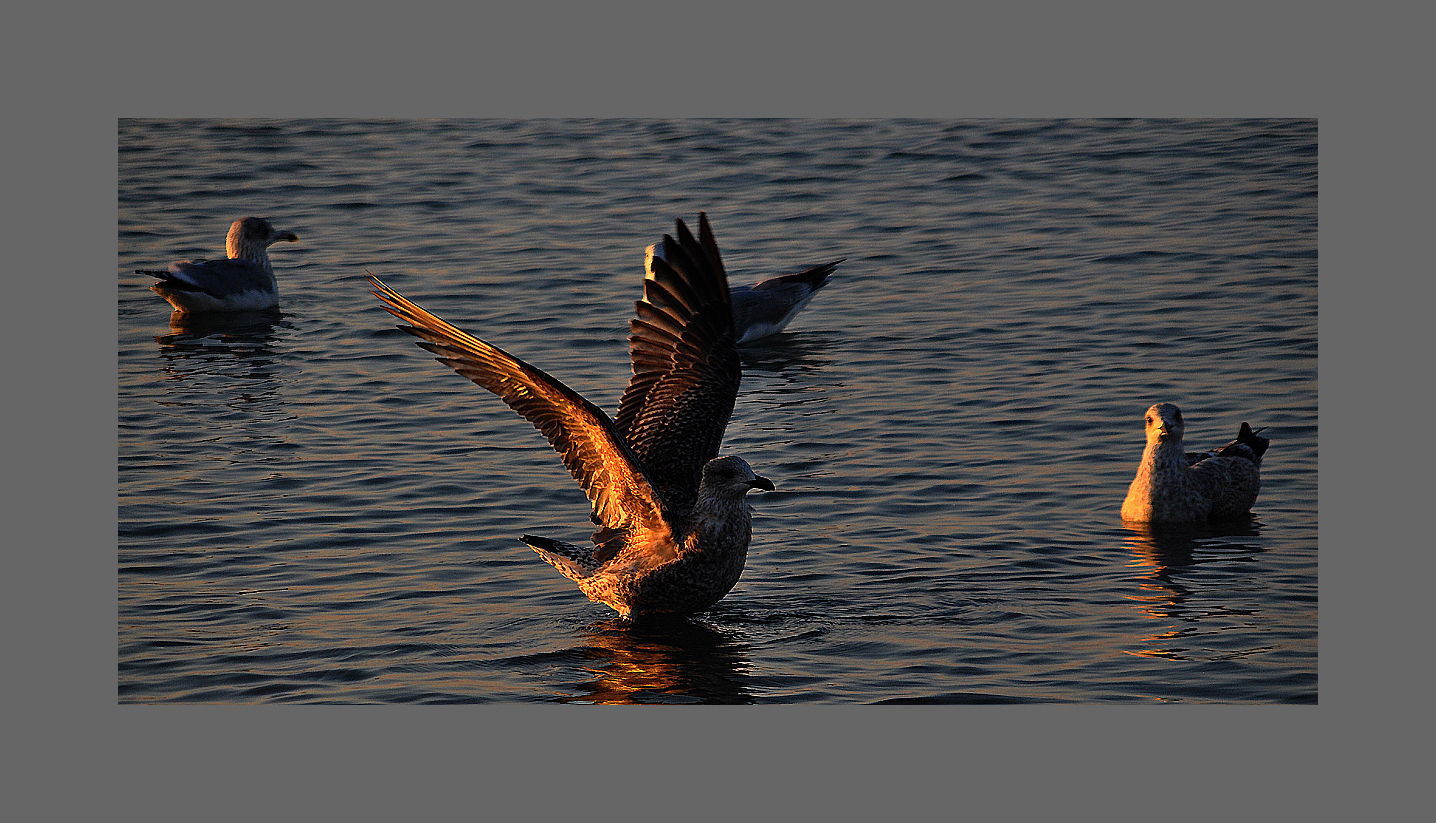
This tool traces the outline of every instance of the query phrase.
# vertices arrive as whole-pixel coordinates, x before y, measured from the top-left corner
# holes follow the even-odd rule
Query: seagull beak
[[[758,488],[769,491],[774,491],[774,486],[771,481],[764,477],[756,475],[753,479],[747,482],[750,488]]]

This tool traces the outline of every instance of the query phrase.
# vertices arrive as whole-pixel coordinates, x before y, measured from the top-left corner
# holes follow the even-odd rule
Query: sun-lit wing
[[[388,312],[412,325],[398,327],[422,339],[419,345],[437,355],[439,360],[496,395],[544,434],[594,505],[594,513],[606,530],[668,532],[669,518],[642,465],[601,409],[541,370],[461,330],[418,306],[371,275],[369,279]]]

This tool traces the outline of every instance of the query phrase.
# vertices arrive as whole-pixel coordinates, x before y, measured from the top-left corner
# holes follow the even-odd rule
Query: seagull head
[[[1181,443],[1184,428],[1184,422],[1179,408],[1173,404],[1167,403],[1159,403],[1152,406],[1147,410],[1145,418],[1145,429],[1148,441],[1159,440],[1174,440]]]
[[[287,231],[275,231],[269,221],[255,217],[245,217],[233,223],[227,237],[227,254],[232,259],[251,259],[256,252],[262,251],[274,243],[282,241],[297,242],[298,238],[295,233]]]
[[[736,456],[726,456],[713,459],[705,464],[702,471],[701,486],[713,492],[723,492],[740,497],[755,488],[770,491],[774,490],[774,485],[766,478],[755,474],[747,462]]]

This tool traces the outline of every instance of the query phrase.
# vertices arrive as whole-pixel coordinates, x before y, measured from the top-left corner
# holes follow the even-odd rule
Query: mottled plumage
[[[175,310],[182,313],[201,312],[250,311],[272,308],[278,304],[277,286],[267,249],[277,241],[298,241],[297,235],[287,231],[277,232],[266,219],[247,217],[233,222],[227,237],[227,259],[185,260],[172,262],[167,270],[136,270],[137,273],[152,275],[161,279],[151,289],[171,303]]]
[[[817,291],[825,285],[835,268],[847,258],[842,258],[798,273],[778,276],[760,282],[752,286],[731,287],[730,294],[736,343],[744,344],[778,333],[802,310]],[[661,244],[654,244],[645,249],[645,271],[652,278],[654,259],[662,257]]]
[[[1136,474],[1121,509],[1122,519],[1135,522],[1164,523],[1195,523],[1245,516],[1254,504],[1260,488],[1259,467],[1270,440],[1258,436],[1246,422],[1242,422],[1237,439],[1220,448],[1204,453],[1183,452],[1184,423],[1179,408],[1169,402],[1152,405],[1145,414],[1146,446]]]
[[[629,337],[633,375],[613,418],[546,373],[451,325],[371,277],[386,310],[412,325],[399,327],[423,340],[419,345],[439,356],[439,360],[498,396],[543,433],[593,503],[593,548],[525,534],[521,539],[595,601],[605,603],[624,616],[691,613],[711,606],[733,587],[745,564],[752,518],[744,497],[752,488],[773,489],[738,456],[716,457],[740,381],[726,276],[706,215],[700,213],[698,240],[679,219],[676,239],[664,235],[664,252],[647,279]]]

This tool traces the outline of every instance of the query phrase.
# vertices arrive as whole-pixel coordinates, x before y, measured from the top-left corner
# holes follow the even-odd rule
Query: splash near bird
[[[398,327],[422,339],[419,345],[464,376],[492,392],[544,434],[593,504],[592,518],[597,525],[590,548],[527,534],[520,538],[593,600],[610,606],[626,618],[665,614],[687,614],[709,608],[733,588],[744,567],[751,534],[751,512],[744,497],[750,490],[775,488],[738,456],[716,456],[736,398],[740,375],[727,277],[706,214],[700,213],[697,240],[681,220],[676,221],[677,240],[666,234],[629,331],[633,375],[612,419],[595,405],[544,372],[427,312],[371,275],[369,279],[388,312],[412,325]]]

